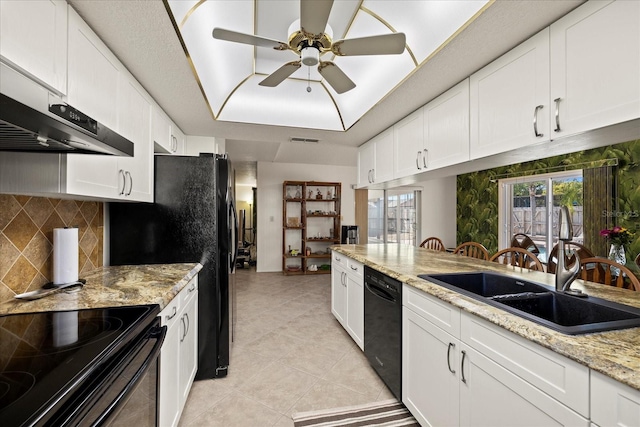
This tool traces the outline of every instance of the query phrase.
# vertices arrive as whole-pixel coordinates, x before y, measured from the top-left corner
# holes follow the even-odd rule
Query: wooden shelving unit
[[[284,181],[283,186],[283,225],[282,270],[285,275],[300,274],[325,274],[331,272],[331,255],[329,249],[331,245],[340,243],[340,227],[341,215],[340,211],[341,191],[341,183],[331,182],[305,181]]]

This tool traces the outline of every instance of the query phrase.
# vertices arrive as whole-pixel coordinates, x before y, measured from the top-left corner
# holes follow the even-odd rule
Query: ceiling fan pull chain
[[[312,68],[308,67],[308,85],[306,89],[309,94],[312,90],[311,86],[310,85],[310,69]]]

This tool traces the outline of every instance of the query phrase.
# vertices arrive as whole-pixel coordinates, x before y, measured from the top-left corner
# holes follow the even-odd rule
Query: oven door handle
[[[101,425],[120,409],[119,408],[127,402],[127,398],[132,391],[137,387],[139,381],[146,373],[152,364],[158,357],[167,332],[167,326],[163,326],[161,327],[155,327],[149,331],[148,339],[155,339],[156,343],[144,361],[128,383],[118,394],[113,401],[99,417],[93,422],[92,426],[97,426]]]
[[[386,301],[391,302],[396,302],[396,299],[388,292],[384,289],[382,288],[377,285],[369,283],[365,283],[366,288],[373,294],[378,297]]]

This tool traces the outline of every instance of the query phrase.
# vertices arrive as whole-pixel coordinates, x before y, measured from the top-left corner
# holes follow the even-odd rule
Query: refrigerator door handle
[[[229,195],[229,211],[228,215],[229,217],[230,225],[233,224],[233,232],[231,228],[229,228],[231,253],[229,254],[230,258],[230,272],[233,273],[235,272],[237,258],[238,252],[238,221],[237,214],[233,197]]]

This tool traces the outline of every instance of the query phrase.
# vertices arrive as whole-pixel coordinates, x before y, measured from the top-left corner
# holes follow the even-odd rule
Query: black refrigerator
[[[204,266],[199,274],[198,327],[198,369],[195,380],[223,377],[227,374],[232,336],[233,278],[237,253],[237,222],[232,181],[232,167],[225,155],[202,154],[198,157],[188,156],[155,156],[155,184],[154,203],[109,203],[110,264],[118,265],[199,262]]]

